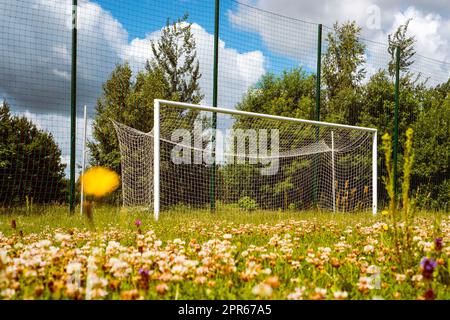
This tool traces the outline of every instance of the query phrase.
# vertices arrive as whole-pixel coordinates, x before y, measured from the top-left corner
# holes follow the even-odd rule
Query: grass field
[[[375,217],[369,213],[337,214],[326,212],[233,212],[214,214],[203,212],[162,214],[159,222],[154,222],[150,213],[122,212],[114,208],[104,207],[95,209],[93,224],[78,214],[70,217],[65,208],[52,208],[39,215],[13,214],[0,214],[0,298],[7,299],[332,299],[450,299],[450,214],[442,212],[417,212],[413,225],[412,256],[406,265],[401,263],[402,249],[400,255],[393,242],[393,229],[386,216],[380,214]]]

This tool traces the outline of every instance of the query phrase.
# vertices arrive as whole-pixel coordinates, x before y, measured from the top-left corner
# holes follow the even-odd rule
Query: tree
[[[270,73],[263,75],[256,85],[247,92],[242,101],[237,104],[236,108],[239,110],[291,117],[295,117],[305,119],[314,119],[314,113],[315,77],[306,73],[302,68],[295,68],[289,71],[285,71],[278,77]]]
[[[186,14],[171,24],[169,19],[167,19],[166,27],[162,29],[162,34],[159,40],[151,42],[151,47],[154,59],[147,63],[146,69],[151,72],[159,68],[164,74],[164,79],[167,90],[166,96],[171,97],[171,99],[190,103],[198,103],[202,100],[203,96],[200,92],[199,80],[201,76],[199,69],[199,61],[197,60],[196,45],[195,39],[192,33],[191,28],[192,24],[187,23],[188,14]]]
[[[322,68],[323,79],[326,89],[327,104],[322,118],[328,121],[350,124],[354,124],[357,122],[361,103],[360,85],[366,74],[366,70],[362,66],[365,62],[364,54],[365,52],[365,46],[358,37],[362,29],[353,22],[347,22],[341,25],[335,22],[333,32],[329,32],[327,36],[328,44],[328,48],[323,60],[323,70]]]
[[[450,89],[444,98],[441,94],[442,85],[437,88],[430,90],[430,104],[424,111],[419,114],[416,121],[413,126],[414,130],[415,162],[413,168],[413,180],[419,205],[432,207],[434,209],[445,209],[450,207]]]
[[[136,74],[135,79],[128,63],[117,65],[110,77],[103,85],[103,95],[97,100],[96,115],[93,125],[93,131],[94,141],[89,141],[88,146],[92,155],[91,165],[99,165],[107,167],[121,173],[120,153],[118,141],[111,119],[146,133],[153,129],[153,107],[154,99],[166,99],[194,103],[199,103],[203,97],[200,93],[199,80],[201,76],[199,69],[199,63],[196,57],[196,46],[190,24],[186,23],[187,14],[172,24],[168,21],[159,40],[150,42],[150,46],[154,57],[148,61],[144,70]],[[191,127],[198,112],[185,112],[185,109],[163,108],[161,112],[161,128],[166,123],[174,118],[183,120],[180,124]],[[177,170],[184,170],[170,163],[162,162],[161,171],[165,170],[181,177]],[[189,189],[181,180],[175,194],[182,195],[184,189]],[[120,189],[110,198],[114,199],[120,193]],[[165,186],[161,186],[163,195]],[[186,173],[187,168],[183,168]]]
[[[11,115],[9,104],[5,100],[0,107],[0,185],[0,204],[5,205],[23,204],[26,200],[36,203],[64,202],[66,198],[66,183],[64,177],[65,165],[61,163],[61,152],[51,134],[39,129],[29,120],[25,118]]]
[[[388,53],[392,56],[388,66],[388,70],[391,77],[394,77],[395,73],[396,63],[396,49],[399,48],[400,50],[400,59],[399,68],[401,72],[406,72],[408,75],[409,67],[414,63],[413,58],[416,53],[414,48],[415,40],[414,36],[409,37],[405,34],[407,34],[408,27],[411,20],[412,19],[408,19],[406,23],[402,25],[400,25],[394,33],[388,35]]]
[[[120,152],[116,135],[111,119],[145,132],[149,132],[153,126],[153,99],[167,99],[195,103],[199,103],[203,97],[200,93],[199,80],[201,76],[199,69],[199,63],[196,57],[196,47],[195,40],[191,31],[191,24],[186,23],[187,15],[185,15],[172,24],[167,19],[167,26],[163,29],[160,40],[150,42],[153,55],[153,59],[147,62],[145,70],[138,73],[134,81],[132,71],[128,63],[117,65],[103,86],[103,95],[98,99],[93,127],[93,135],[95,140],[88,143],[92,158],[91,164],[105,166],[120,173]],[[185,114],[181,108],[176,115],[165,115],[169,118],[173,116],[186,117],[188,122],[196,115],[191,113]],[[171,109],[166,112],[176,112],[177,110]]]
[[[430,88],[422,81],[418,81],[419,76],[411,81],[413,75],[410,70],[415,52],[414,48],[415,38],[406,36],[409,21],[404,25],[400,26],[394,34],[388,36],[389,46],[388,51],[391,55],[392,59],[388,66],[388,71],[381,70],[372,76],[363,88],[363,103],[359,125],[375,127],[379,130],[379,137],[386,133],[392,134],[394,113],[394,81],[393,77],[395,70],[395,49],[398,45],[401,49],[400,64],[401,75],[400,80],[399,111],[399,140],[398,151],[399,163],[402,163],[403,151],[406,130],[410,127],[414,127],[414,136],[415,160],[412,176],[412,192],[416,196],[418,205],[438,208],[450,202],[450,183],[448,166],[450,145],[449,134],[450,123],[448,116],[450,81],[435,88]],[[402,176],[403,167],[399,165],[399,176]],[[378,159],[384,159],[381,150]]]
[[[159,98],[166,98],[167,89],[163,79],[162,72],[158,69],[154,69],[138,73],[135,82],[132,78],[132,72],[128,63],[121,65],[117,65],[110,77],[103,86],[103,95],[98,99],[96,109],[96,115],[93,125],[93,136],[95,140],[88,143],[88,146],[91,152],[91,164],[104,166],[113,169],[120,174],[120,152],[116,133],[111,120],[114,120],[144,132],[149,132],[153,126],[153,100]]]
[[[308,165],[311,159],[297,159],[288,157],[280,159],[280,169],[275,176],[261,176],[258,168],[252,165],[235,165],[225,166],[219,170],[219,176],[226,180],[224,184],[226,189],[220,191],[226,201],[231,201],[244,197],[249,197],[257,202],[258,206],[262,208],[273,208],[278,206],[286,209],[290,207],[300,208],[305,203],[309,203],[308,194],[303,191],[303,187],[294,188],[293,181],[299,181],[299,177],[310,174],[311,166]],[[239,110],[306,119],[314,119],[315,75],[309,75],[301,68],[295,68],[278,76],[269,73],[264,75],[253,88],[249,89],[243,100],[235,106]],[[299,128],[292,124],[272,122],[273,128],[279,130],[280,136],[280,150],[287,150],[291,148],[300,147],[304,141],[304,136],[292,134]],[[234,123],[233,128],[258,129],[260,123],[253,118],[241,117]],[[243,181],[252,181],[251,189],[247,183],[239,183]],[[298,203],[293,203],[294,199],[303,199]],[[310,136],[314,136],[315,132],[310,132]],[[274,181],[279,181],[276,185],[272,185]]]
[[[364,54],[365,50],[365,46],[358,37],[362,29],[353,21],[342,24],[334,23],[333,32],[329,32],[327,36],[328,48],[323,61],[323,79],[327,88],[328,96],[331,97],[335,96],[338,92],[344,88],[357,88],[364,78],[366,73],[365,69],[361,67],[365,62]]]

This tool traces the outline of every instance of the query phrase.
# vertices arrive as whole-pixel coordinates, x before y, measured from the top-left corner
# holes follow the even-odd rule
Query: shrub
[[[258,207],[258,205],[256,201],[250,197],[248,196],[244,196],[239,199],[238,204],[241,209],[248,211],[253,211],[257,209]]]

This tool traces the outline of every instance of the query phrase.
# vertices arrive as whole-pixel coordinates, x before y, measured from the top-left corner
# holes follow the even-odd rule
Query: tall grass
[[[383,177],[386,189],[389,199],[388,215],[391,219],[393,227],[393,239],[402,271],[412,266],[413,260],[413,247],[412,240],[414,216],[415,209],[412,201],[410,197],[410,188],[411,174],[414,160],[413,141],[413,131],[410,127],[406,132],[406,140],[403,161],[403,176],[401,188],[401,201],[398,201],[395,189],[395,185],[398,181],[395,181],[392,159],[392,141],[390,135],[386,133],[382,138],[384,152],[387,172],[387,177]]]

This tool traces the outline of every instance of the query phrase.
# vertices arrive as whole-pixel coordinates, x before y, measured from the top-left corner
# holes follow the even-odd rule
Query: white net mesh
[[[214,208],[220,210],[300,210],[316,207],[338,211],[364,210],[372,207],[372,155],[373,131],[298,122],[294,119],[276,119],[259,116],[216,112],[216,130],[211,130],[214,126],[213,112],[184,106],[162,105],[160,112],[160,158],[155,160],[160,163],[160,210],[198,210]],[[122,173],[123,203],[125,207],[143,207],[152,210],[153,202],[153,131],[144,133],[119,123],[114,123],[118,135],[121,153]]]

